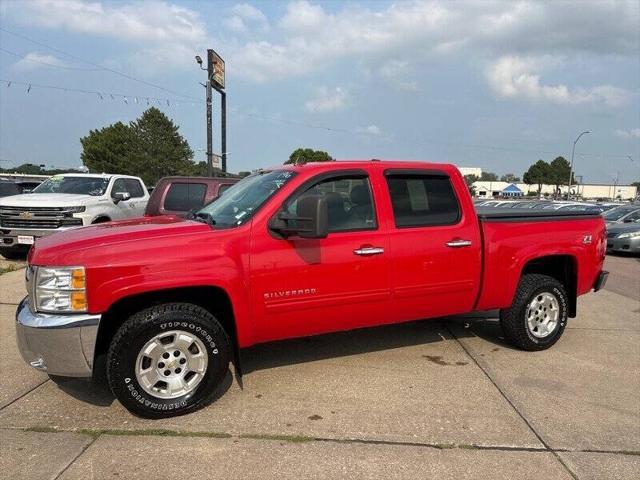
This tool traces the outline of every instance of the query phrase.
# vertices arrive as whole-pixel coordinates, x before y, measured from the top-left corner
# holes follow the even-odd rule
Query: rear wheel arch
[[[573,319],[576,315],[577,309],[577,287],[578,269],[577,260],[573,255],[564,254],[560,255],[549,255],[538,257],[529,260],[522,268],[519,279],[525,275],[536,274],[547,275],[556,279],[563,285],[567,293],[569,302],[568,307],[568,316]]]
[[[110,344],[116,333],[126,320],[136,313],[153,306],[162,304],[179,302],[184,303],[190,303],[201,307],[212,313],[222,325],[230,340],[233,351],[233,361],[237,371],[241,374],[239,343],[234,312],[231,298],[225,290],[219,287],[211,286],[199,286],[197,287],[185,287],[147,292],[122,298],[113,303],[103,315],[99,327],[94,356],[95,358],[106,355]]]

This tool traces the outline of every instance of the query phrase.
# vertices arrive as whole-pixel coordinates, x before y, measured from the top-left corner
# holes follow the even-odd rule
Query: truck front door
[[[462,206],[449,176],[445,171],[422,170],[389,170],[384,171],[393,215],[393,224],[390,236],[391,285],[393,293],[391,313],[396,320],[441,316],[470,311],[474,304],[479,290],[481,267],[481,245],[479,228],[474,214],[464,209],[473,208],[468,200]]]
[[[297,198],[308,193],[324,195],[328,206],[329,220],[329,235],[322,239],[281,238],[266,229],[266,224],[254,225],[252,230],[251,255],[251,291],[258,341],[301,336],[374,325],[387,321],[390,296],[388,248],[388,233],[382,230],[377,217],[371,180],[364,170],[325,173],[307,182],[288,198],[282,206],[283,211],[295,212]]]

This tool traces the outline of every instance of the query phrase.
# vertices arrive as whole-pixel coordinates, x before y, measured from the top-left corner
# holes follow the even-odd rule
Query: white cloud
[[[635,128],[631,129],[627,129],[629,130],[622,129],[618,129],[614,132],[616,136],[627,139],[640,139],[640,128]]]
[[[540,76],[537,72],[545,67],[546,60],[531,57],[505,56],[498,59],[486,69],[485,74],[490,87],[499,97],[508,98],[522,98],[530,101],[547,102],[558,104],[572,104],[601,103],[611,107],[616,107],[625,102],[627,95],[625,91],[612,85],[602,85],[586,88],[582,87],[570,88],[564,84],[546,85],[541,82]]]
[[[317,88],[314,97],[309,100],[304,104],[307,111],[315,113],[324,113],[342,110],[348,105],[348,93],[341,87],[329,88],[324,86]]]
[[[122,4],[118,3],[85,2],[78,0],[37,0],[32,2],[13,2],[8,12],[24,23],[55,29],[60,29],[75,33],[95,35],[130,43],[138,47],[130,60],[134,62],[144,58],[146,69],[150,62],[171,66],[192,64],[194,50],[205,48],[207,37],[206,26],[197,13],[190,9],[160,1],[146,1]]]
[[[227,17],[223,20],[223,24],[227,29],[240,34],[245,34],[256,29],[260,31],[265,30],[268,26],[268,19],[261,10],[249,4],[244,3],[233,6],[230,11],[232,16]]]
[[[495,57],[509,55],[560,55],[569,53],[637,55],[637,26],[640,22],[640,8],[638,2],[631,0],[620,2],[593,2],[585,9],[572,2],[476,2],[470,1],[448,2],[434,0],[400,2],[378,9],[350,5],[334,12],[326,11],[322,6],[305,1],[291,2],[278,24],[279,28],[270,38],[241,44],[233,51],[234,62],[240,74],[255,81],[276,80],[323,70],[339,61],[354,58],[379,66],[404,54],[404,62],[419,62],[430,56],[447,56],[471,49],[483,56]]]
[[[395,88],[401,90],[411,92],[420,91],[416,81],[411,79],[412,71],[411,67],[408,61],[404,61],[393,59],[384,63],[379,69],[380,76],[386,83]]]
[[[30,52],[12,66],[16,69],[24,71],[34,70],[47,65],[54,66],[64,66],[65,64],[58,58],[52,55],[35,52]]]
[[[362,134],[373,136],[383,136],[383,132],[381,128],[378,126],[374,124],[364,127],[360,127],[356,129],[356,132]]]

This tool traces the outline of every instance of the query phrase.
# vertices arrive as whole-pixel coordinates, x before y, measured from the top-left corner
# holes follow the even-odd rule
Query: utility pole
[[[219,90],[221,97],[221,151],[222,149],[221,158],[221,167],[223,172],[227,172],[227,156],[226,133],[226,92],[223,90]]]
[[[195,58],[201,69],[207,71],[206,94],[207,145],[207,173],[209,177],[213,175],[213,155],[212,110],[212,88],[221,93],[221,165],[222,171],[226,173],[227,169],[226,130],[226,92],[224,91],[225,85],[225,64],[223,59],[212,49],[207,49],[207,68],[203,68],[203,62],[201,57],[196,54]]]
[[[579,134],[579,135],[573,143],[572,152],[571,158],[570,169],[568,184],[567,198],[569,201],[571,194],[571,190],[573,173],[574,157],[575,151],[575,147],[580,138],[584,135],[591,133],[588,131],[583,131],[583,132]]]
[[[212,139],[212,91],[210,75],[206,83],[206,112],[207,134],[207,148],[206,152],[207,162],[207,176],[209,177],[213,176],[213,162]],[[212,67],[209,63],[208,70]]]

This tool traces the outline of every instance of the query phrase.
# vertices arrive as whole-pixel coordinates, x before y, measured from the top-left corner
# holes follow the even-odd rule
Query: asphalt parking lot
[[[638,478],[640,466],[640,258],[608,257],[606,267],[612,272],[606,290],[580,298],[578,318],[571,320],[562,340],[549,351],[531,353],[514,350],[504,343],[493,313],[391,326],[263,345],[246,352],[243,389],[228,375],[227,392],[214,404],[192,415],[160,421],[141,420],[127,413],[103,384],[73,380],[56,382],[23,364],[16,347],[13,324],[16,305],[24,293],[22,270],[0,275],[0,344],[3,354],[0,364],[0,474],[4,478],[249,478],[362,478],[613,479]]]

